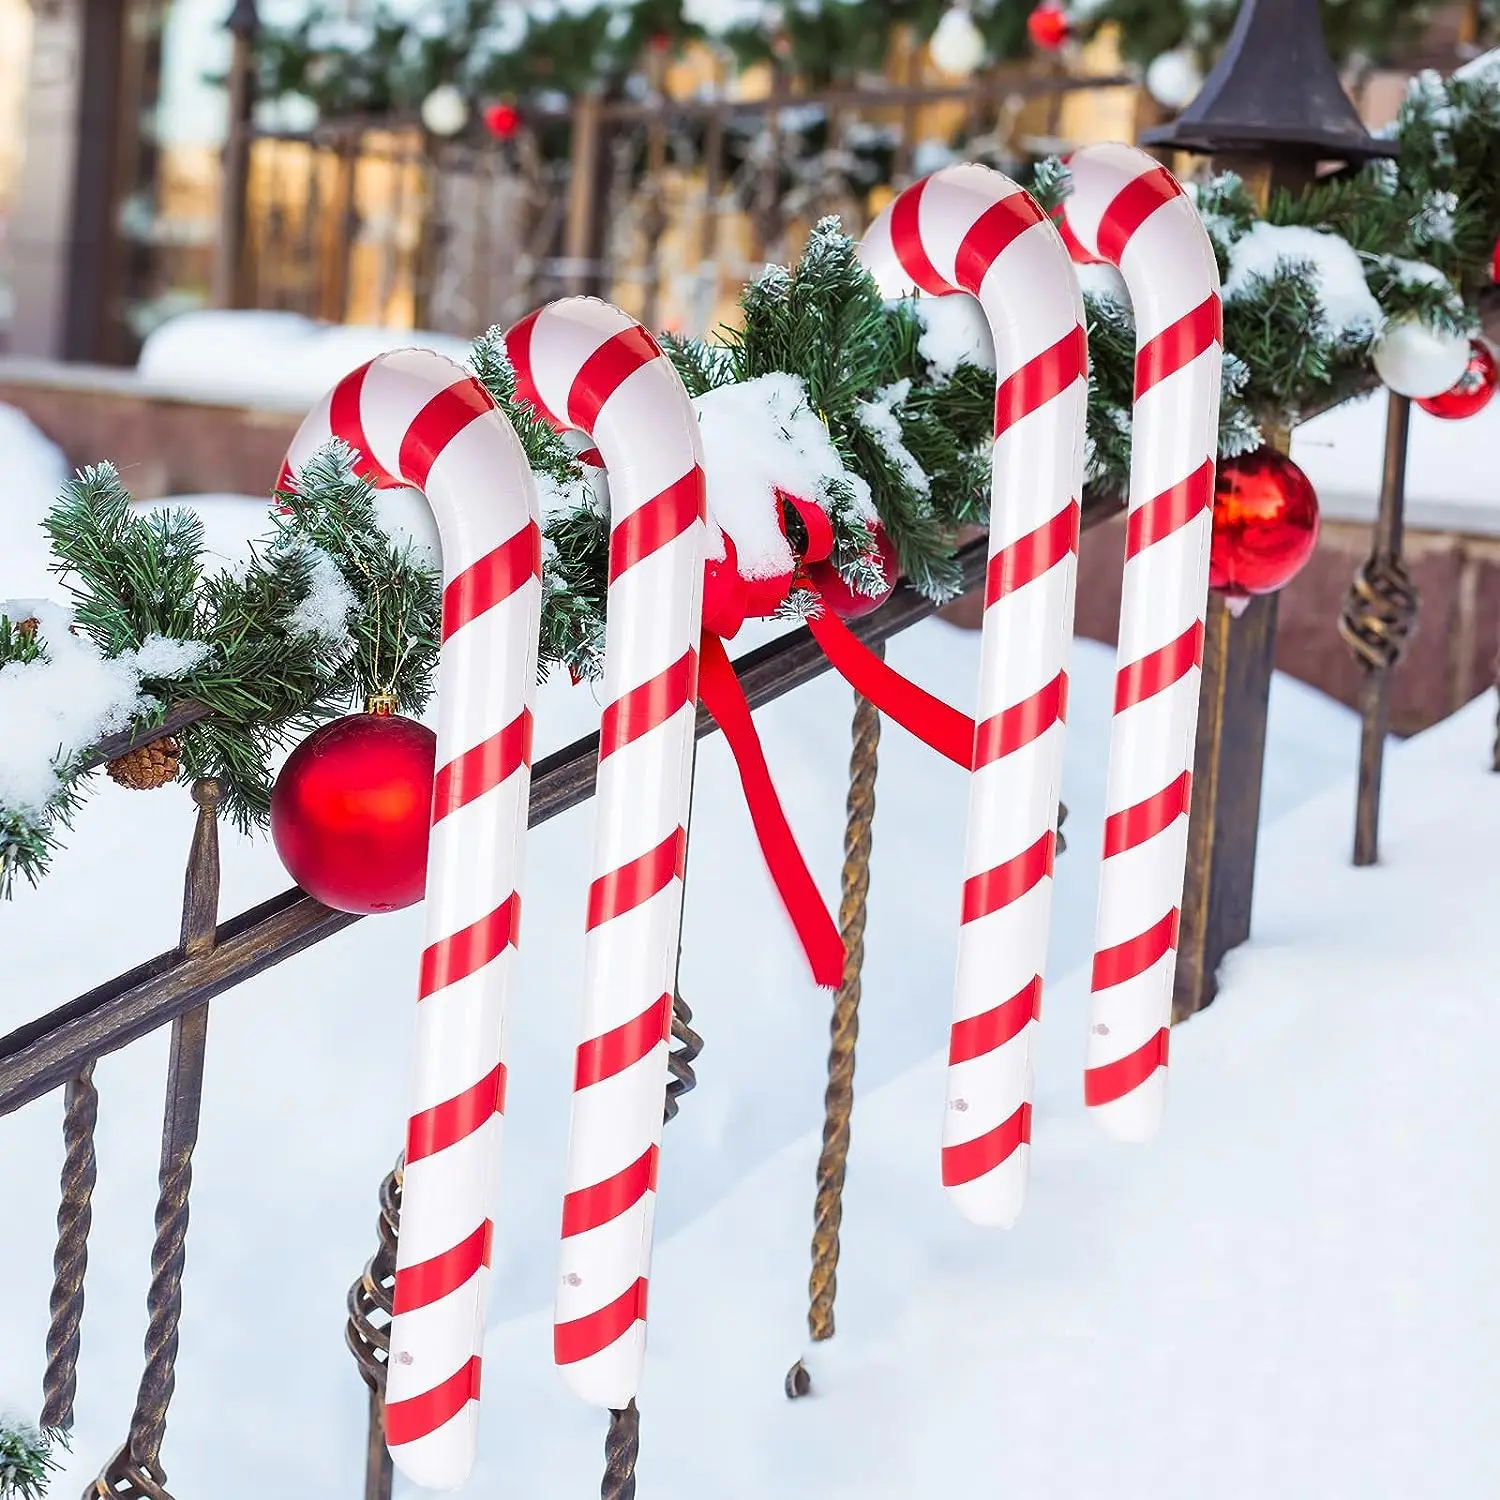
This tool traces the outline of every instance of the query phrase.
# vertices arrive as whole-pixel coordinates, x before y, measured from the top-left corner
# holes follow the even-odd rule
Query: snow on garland
[[[382,693],[418,714],[431,694],[440,614],[437,560],[351,467],[351,454],[335,445],[306,464],[246,564],[214,569],[198,518],[187,512],[140,514],[108,465],[81,472],[43,523],[74,611],[28,602],[7,606],[0,627],[0,715],[7,724],[7,755],[0,769],[0,893],[40,876],[84,790],[87,746],[115,728],[149,728],[172,700],[197,699],[211,714],[180,733],[180,775],[218,777],[227,813],[246,829],[265,822],[273,756],[321,722]],[[884,302],[835,219],[820,222],[795,268],[772,267],[744,292],[742,325],[709,341],[664,340],[703,423],[714,555],[724,557],[726,533],[745,577],[783,576],[805,539],[800,518],[777,490],[823,508],[834,532],[833,565],[854,590],[878,591],[873,526],[886,532],[907,581],[938,603],[957,591],[959,532],[987,519],[994,357],[981,317],[967,298]],[[1370,353],[1387,322],[1415,317],[1445,332],[1470,332],[1500,225],[1500,57],[1486,57],[1446,82],[1428,74],[1414,81],[1395,127],[1401,157],[1272,202],[1264,219],[1232,174],[1199,183],[1195,196],[1218,255],[1225,291],[1225,350],[1220,455],[1242,455],[1279,430],[1375,386]],[[499,332],[476,341],[470,366],[516,425],[545,501],[541,664],[585,679],[600,672],[608,566],[607,485],[518,396]],[[1084,281],[1091,361],[1087,477],[1097,493],[1123,495],[1128,477],[1135,330],[1119,279],[1089,272]],[[1066,170],[1055,161],[1039,167],[1032,189],[1051,207],[1069,191]],[[782,609],[799,616],[817,604],[797,586]]]

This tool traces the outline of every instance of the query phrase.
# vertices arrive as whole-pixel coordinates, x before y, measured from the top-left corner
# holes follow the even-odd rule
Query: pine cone
[[[167,737],[139,747],[109,762],[107,768],[109,776],[119,785],[133,790],[150,790],[164,786],[176,778],[179,768],[179,745],[175,739]]]

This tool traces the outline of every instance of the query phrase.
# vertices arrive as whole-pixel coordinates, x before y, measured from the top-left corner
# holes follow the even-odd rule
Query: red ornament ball
[[[856,592],[841,577],[831,561],[821,561],[807,565],[805,573],[808,582],[815,586],[833,614],[843,620],[857,619],[872,612],[883,604],[893,591],[899,576],[899,564],[894,548],[882,527],[876,526],[873,530],[876,551],[872,554],[878,561],[885,583],[880,593],[874,596]]]
[[[1314,551],[1319,533],[1319,506],[1314,488],[1300,468],[1271,447],[1264,447],[1248,455],[1224,461],[1219,466],[1213,503],[1210,572],[1210,587],[1233,599],[1277,592],[1299,572]]]
[[[1031,11],[1027,19],[1027,29],[1031,42],[1041,50],[1056,51],[1063,47],[1070,37],[1072,29],[1071,22],[1065,10],[1058,5],[1046,0]]]
[[[277,779],[271,798],[271,832],[277,852],[289,874],[310,896],[336,910],[366,915],[397,910],[418,903],[424,896],[436,750],[436,735],[418,722],[392,714],[368,713],[337,720],[318,729],[291,754]]]
[[[1492,253],[1491,276],[1492,282],[1500,283],[1500,240],[1498,240]]]
[[[491,135],[499,139],[508,139],[514,136],[519,128],[520,122],[519,112],[513,105],[501,102],[486,106],[483,112],[483,120]]]
[[[1495,393],[1497,382],[1497,364],[1488,347],[1478,340],[1471,340],[1469,363],[1464,374],[1449,391],[1435,397],[1415,400],[1416,405],[1433,416],[1446,420],[1461,420],[1475,415],[1487,406]]]

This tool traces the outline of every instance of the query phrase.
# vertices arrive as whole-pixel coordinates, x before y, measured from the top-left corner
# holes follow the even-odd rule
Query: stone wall
[[[1500,637],[1500,541],[1443,533],[1407,532],[1404,557],[1421,598],[1417,632],[1392,679],[1391,728],[1398,734],[1412,734],[1444,718],[1490,686]],[[1352,708],[1356,703],[1361,672],[1337,633],[1339,610],[1352,576],[1369,549],[1370,528],[1350,523],[1324,522],[1317,551],[1301,574],[1283,591],[1278,614],[1277,667]],[[1124,523],[1120,518],[1087,533],[1081,550],[1076,621],[1080,636],[1114,643],[1123,565]]]
[[[141,499],[196,493],[269,494],[302,416],[296,411],[264,410],[205,402],[147,390],[130,373],[91,367],[0,359],[0,403],[19,409],[60,448],[74,467],[106,460],[115,463],[132,494]]]

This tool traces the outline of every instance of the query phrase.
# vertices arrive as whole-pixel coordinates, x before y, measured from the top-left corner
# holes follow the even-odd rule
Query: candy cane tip
[[[585,1403],[600,1409],[612,1411],[624,1409],[638,1395],[639,1373],[638,1362],[629,1370],[621,1369],[617,1362],[596,1359],[558,1367],[564,1383],[573,1395]]]
[[[950,1200],[961,1217],[975,1226],[987,1229],[1008,1230],[1016,1225],[1024,1208],[1026,1195],[1026,1182],[1023,1175],[1018,1183],[993,1184],[981,1182],[946,1187]]]
[[[477,1406],[471,1401],[466,1411],[436,1432],[408,1443],[389,1445],[394,1468],[406,1479],[421,1489],[439,1492],[452,1492],[461,1489],[469,1479],[474,1465],[477,1434]]]
[[[1100,1127],[1107,1136],[1126,1144],[1142,1144],[1150,1142],[1158,1136],[1163,1122],[1165,1101],[1165,1071],[1159,1070],[1152,1078],[1123,1098],[1092,1107],[1091,1111]]]

